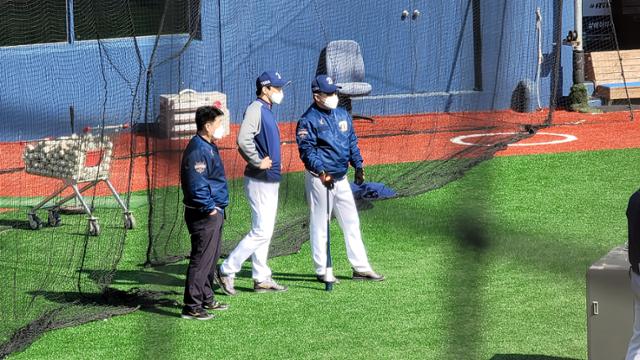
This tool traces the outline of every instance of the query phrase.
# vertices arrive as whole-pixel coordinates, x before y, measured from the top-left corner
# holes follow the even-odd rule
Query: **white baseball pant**
[[[369,263],[361,235],[359,217],[352,192],[347,177],[335,182],[335,187],[329,193],[330,211],[335,211],[336,217],[344,235],[348,259],[355,270],[361,272],[372,270]],[[327,222],[327,189],[318,178],[305,170],[305,190],[308,203],[310,207],[310,234],[312,258],[315,266],[316,274],[323,276],[326,270]]]
[[[241,270],[242,265],[250,256],[252,263],[252,278],[259,283],[270,278],[272,274],[271,270],[267,264],[269,248],[275,225],[278,201],[279,183],[261,181],[250,177],[244,177],[244,189],[251,208],[252,216],[252,228],[249,233],[245,236],[231,253],[221,266],[221,270],[223,274],[234,277],[237,272]]]

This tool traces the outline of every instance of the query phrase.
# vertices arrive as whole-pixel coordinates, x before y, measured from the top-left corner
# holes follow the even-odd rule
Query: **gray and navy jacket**
[[[188,208],[196,209],[203,213],[209,213],[216,209],[223,213],[229,202],[228,188],[223,165],[218,149],[216,145],[207,141],[199,135],[195,135],[190,141],[183,153],[180,173],[181,185],[184,197],[183,200],[184,205]]]
[[[247,163],[245,170],[244,175],[249,177],[268,182],[279,182],[281,179],[281,161],[280,132],[274,115],[269,104],[261,99],[257,99],[250,104],[245,112],[243,121],[238,134],[237,141],[240,153]],[[268,156],[272,161],[272,168],[264,170],[259,168],[262,159]]]
[[[334,110],[323,110],[314,103],[304,114],[297,124],[296,137],[300,155],[306,169],[316,175],[324,171],[340,180],[347,174],[349,164],[356,168],[361,168],[364,163],[358,147],[358,139],[353,128],[352,118],[344,108],[338,108]]]

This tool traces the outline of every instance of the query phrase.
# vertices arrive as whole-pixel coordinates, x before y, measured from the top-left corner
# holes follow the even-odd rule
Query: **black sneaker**
[[[181,313],[181,318],[185,319],[196,320],[209,320],[213,318],[214,316],[203,309],[189,310],[183,309]]]
[[[206,310],[210,310],[219,311],[228,310],[230,304],[224,303],[219,302],[215,300],[212,302],[203,304],[203,308]]]
[[[352,280],[356,280],[375,281],[382,281],[386,278],[383,275],[375,273],[374,271],[370,271],[360,272],[353,270]]]

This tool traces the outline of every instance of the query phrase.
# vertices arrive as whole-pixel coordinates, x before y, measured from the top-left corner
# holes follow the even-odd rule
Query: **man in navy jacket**
[[[219,140],[226,134],[223,125],[223,112],[215,107],[205,106],[197,109],[196,116],[197,133],[190,141],[183,153],[180,174],[185,210],[184,216],[191,239],[191,253],[187,273],[183,308],[181,317],[187,319],[207,320],[213,317],[207,310],[225,310],[229,306],[215,300],[211,285],[220,255],[220,244],[224,219],[224,211],[229,201],[228,189],[223,164],[215,141]]]
[[[325,75],[318,75],[312,83],[312,89],[314,102],[304,114],[297,124],[296,137],[300,155],[305,167],[305,188],[307,200],[310,207],[310,235],[313,259],[318,282],[335,282],[331,274],[327,274],[326,263],[327,229],[327,191],[329,195],[330,209],[335,211],[335,215],[344,234],[348,257],[353,269],[352,279],[357,280],[366,280],[381,281],[385,277],[374,272],[370,266],[361,235],[359,218],[352,192],[346,176],[350,163],[355,169],[355,182],[361,185],[364,181],[363,160],[358,147],[358,140],[353,128],[352,118],[344,108],[339,108],[337,92],[339,87],[334,84],[333,79]]]
[[[244,174],[244,187],[252,214],[252,228],[231,253],[219,268],[221,290],[228,295],[235,295],[234,279],[237,272],[241,270],[243,262],[251,256],[254,292],[279,292],[286,291],[287,287],[277,283],[271,278],[272,273],[267,263],[269,248],[275,225],[278,202],[278,195],[281,177],[281,161],[280,134],[277,122],[271,108],[275,104],[280,104],[284,96],[283,88],[289,83],[276,71],[266,71],[256,79],[256,91],[257,99],[248,106],[237,137],[237,142],[240,153],[247,163]]]

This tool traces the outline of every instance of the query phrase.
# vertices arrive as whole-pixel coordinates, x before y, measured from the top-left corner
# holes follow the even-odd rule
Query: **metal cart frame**
[[[109,172],[108,171],[89,178],[78,175],[73,178],[64,178],[53,176],[49,176],[38,173],[32,173],[33,174],[58,179],[63,181],[63,185],[55,191],[29,210],[27,216],[30,228],[34,230],[37,230],[43,227],[43,221],[37,216],[36,212],[44,207],[52,200],[68,188],[72,189],[73,193],[61,199],[50,206],[46,207],[48,211],[47,224],[55,228],[61,224],[60,209],[62,205],[75,198],[79,201],[84,211],[88,216],[88,233],[92,236],[98,236],[101,231],[98,218],[94,216],[92,210],[83,197],[82,193],[96,186],[101,182],[105,182],[111,193],[123,211],[123,219],[125,229],[134,229],[136,225],[135,219],[133,215],[121,198],[113,185],[109,180]],[[90,153],[94,152],[98,152],[100,156],[96,166],[87,166],[83,163],[83,167],[100,167],[107,158],[110,162],[111,153],[101,147],[98,149],[89,150],[83,147],[85,163]],[[27,169],[28,174],[32,172]]]

